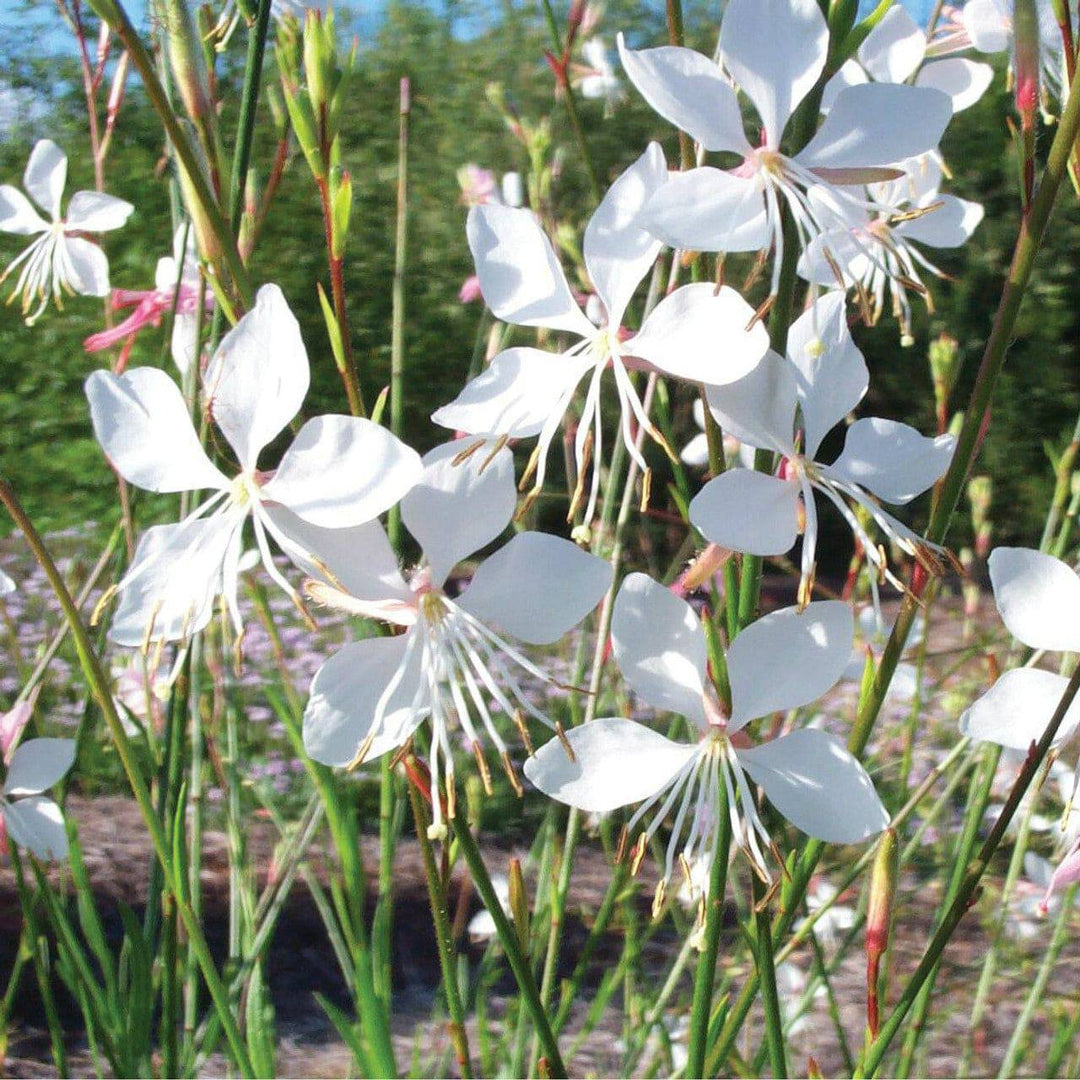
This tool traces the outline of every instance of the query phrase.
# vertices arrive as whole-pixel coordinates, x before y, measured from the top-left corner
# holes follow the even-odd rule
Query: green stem
[[[251,154],[258,96],[260,88],[263,63],[272,5],[271,0],[258,0],[258,10],[255,24],[249,30],[240,112],[237,125],[236,144],[230,180],[229,200],[230,222],[233,236],[238,238],[243,207],[245,185]]]
[[[447,1007],[450,1017],[449,1030],[461,1077],[467,1080],[473,1076],[466,1031],[464,1009],[462,1003],[445,888],[437,867],[432,845],[427,833],[429,822],[419,793],[414,785],[409,783],[408,792],[423,861],[434,925]]]
[[[773,944],[772,926],[763,883],[755,876],[753,880],[754,915],[756,965],[765,1017],[766,1043],[773,1078],[785,1078],[788,1074],[783,1033],[783,1017],[777,988]]]
[[[529,961],[523,952],[515,929],[507,919],[489,876],[480,851],[462,812],[453,818],[453,828],[458,844],[483,903],[492,917],[499,937],[512,969],[526,1007],[530,1013],[547,1060],[547,1072],[551,1077],[564,1078],[567,1074],[558,1046],[542,1004]]]
[[[392,290],[392,322],[390,388],[390,430],[398,439],[402,437],[404,414],[405,333],[405,293],[407,258],[408,170],[409,126],[411,99],[409,78],[405,77],[400,82],[397,199],[394,266]],[[401,552],[401,513],[399,504],[391,509],[388,519],[388,536],[395,551]]]

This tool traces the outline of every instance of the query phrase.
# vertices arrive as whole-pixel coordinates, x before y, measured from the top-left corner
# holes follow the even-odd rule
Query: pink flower
[[[458,298],[460,303],[472,303],[482,299],[482,294],[478,275],[470,275],[463,283],[459,291]]]

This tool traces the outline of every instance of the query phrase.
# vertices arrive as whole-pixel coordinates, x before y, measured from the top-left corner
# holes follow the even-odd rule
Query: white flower
[[[988,566],[997,610],[1010,633],[1025,645],[1035,650],[1080,652],[1080,577],[1067,565],[1055,557],[1031,549],[998,547],[989,555]],[[1044,733],[1068,685],[1067,677],[1037,668],[1025,667],[1007,671],[960,718],[960,731],[975,740],[995,743],[1006,748],[1026,752]],[[1071,738],[1080,722],[1080,697],[1069,708],[1051,746],[1056,747]]]
[[[121,227],[135,208],[128,202],[100,192],[78,191],[69,201],[66,218],[61,216],[61,201],[67,173],[67,157],[52,140],[41,140],[33,147],[24,174],[23,185],[36,204],[50,217],[48,221],[37,214],[28,198],[12,185],[0,185],[0,231],[37,237],[5,270],[0,282],[21,267],[9,301],[21,296],[23,315],[31,326],[42,314],[51,295],[58,307],[62,307],[63,293],[105,297],[109,289],[108,261],[101,248],[79,234],[105,232]]]
[[[733,152],[744,160],[731,172],[708,166],[677,174],[645,206],[641,224],[673,247],[690,250],[747,251],[775,248],[772,292],[776,291],[783,250],[782,208],[787,205],[804,247],[826,227],[806,193],[812,185],[832,185],[836,199],[853,204],[866,204],[861,185],[898,176],[894,163],[935,148],[953,112],[947,95],[931,88],[871,83],[847,87],[838,93],[826,119],[808,144],[792,157],[781,152],[782,139],[792,114],[817,82],[826,64],[829,30],[816,0],[730,0],[722,19],[720,61],[753,104],[762,123],[761,140],[747,139],[736,94],[714,61],[689,49],[668,46],[640,51],[627,49],[620,34],[619,49],[627,75],[654,109],[709,151]]]
[[[911,318],[910,289],[929,295],[920,275],[920,268],[942,278],[947,276],[920,251],[919,244],[938,249],[957,248],[967,241],[983,218],[982,205],[938,192],[943,170],[934,154],[903,163],[905,175],[894,181],[869,187],[873,209],[837,202],[828,189],[821,187],[810,189],[811,202],[826,208],[823,217],[830,214],[835,224],[813,240],[799,261],[798,273],[818,285],[856,288],[868,323],[876,323],[884,309],[886,292],[891,295],[893,311],[906,341],[910,344]]]
[[[713,851],[722,784],[731,818],[733,839],[765,879],[769,874],[759,841],[769,848],[772,842],[759,817],[747,777],[760,786],[778,811],[806,834],[834,843],[857,843],[885,828],[889,819],[864,769],[835,737],[819,730],[796,730],[753,748],[742,731],[752,720],[805,705],[830,689],[841,675],[850,652],[853,629],[850,607],[838,601],[815,602],[801,612],[792,607],[769,613],[743,630],[726,651],[732,702],[731,716],[724,717],[706,689],[707,654],[704,633],[690,605],[643,574],[630,574],[623,583],[614,607],[611,635],[616,661],[632,691],[644,702],[660,710],[684,715],[698,729],[698,741],[688,744],[674,741],[631,719],[600,718],[565,733],[573,757],[559,740],[551,740],[525,763],[525,774],[543,793],[582,810],[597,813],[640,802],[627,827],[628,836],[651,811],[656,813],[639,841],[635,864],[663,820],[674,812],[662,883],[670,880],[676,859],[687,869],[701,851]]]
[[[497,931],[494,919],[490,911],[485,906],[471,918],[467,928],[470,938],[476,941],[488,940],[496,936]],[[491,874],[491,883],[501,908],[504,914],[511,916],[510,904],[509,881],[504,874]]]
[[[60,780],[70,768],[74,760],[75,744],[73,740],[56,738],[37,738],[15,746],[30,717],[32,704],[25,700],[0,717],[0,747],[7,770],[0,796],[0,816],[2,823],[0,850],[6,851],[7,837],[40,859],[61,859],[66,857],[68,848],[62,813],[58,805],[42,793]]]
[[[624,89],[611,64],[606,44],[600,36],[589,38],[582,46],[582,55],[585,65],[585,73],[581,76],[578,85],[584,98],[603,100],[608,110],[625,97]]]
[[[277,285],[261,287],[254,306],[224,338],[206,371],[204,386],[209,412],[237,456],[241,471],[231,479],[214,466],[201,446],[180,391],[171,378],[159,369],[137,368],[120,375],[98,370],[85,383],[94,431],[111,463],[131,484],[158,493],[210,490],[214,493],[180,523],[150,527],[140,541],[132,565],[119,586],[122,596],[108,635],[116,644],[138,646],[146,642],[179,640],[205,626],[212,616],[214,598],[223,595],[238,634],[243,630],[236,599],[243,524],[250,517],[263,564],[271,578],[295,598],[295,592],[273,564],[267,533],[294,559],[297,547],[277,526],[269,509],[279,504],[309,523],[333,529],[366,523],[393,505],[420,475],[419,456],[384,429],[364,419],[332,415],[313,418],[302,427],[272,475],[258,470],[259,454],[297,414],[309,386],[309,366],[298,325]]]
[[[967,109],[980,99],[992,80],[993,70],[990,65],[958,57],[950,57],[924,63],[929,51],[925,32],[901,5],[891,7],[861,44],[855,58],[846,61],[826,85],[821,106],[827,112],[837,96],[844,88],[869,81],[900,84],[913,78],[914,86],[937,88],[951,98],[953,113]]]
[[[680,453],[680,461],[693,468],[707,468],[709,463],[708,442],[705,431],[704,404],[700,397],[694,399],[692,407],[693,419],[701,431],[690,440]],[[737,459],[743,466],[753,468],[755,448],[746,446],[733,436],[723,433],[723,447],[725,459],[729,461]]]
[[[318,555],[325,570],[306,589],[317,602],[405,629],[396,636],[363,639],[346,646],[323,665],[314,678],[303,724],[304,745],[313,759],[332,766],[354,766],[401,746],[427,717],[431,722],[430,763],[434,793],[445,770],[448,799],[454,791],[451,728],[456,724],[475,753],[484,783],[489,784],[482,742],[493,744],[511,781],[517,785],[506,744],[495,727],[492,712],[510,715],[528,746],[523,714],[553,726],[531,701],[512,669],[549,684],[554,682],[523,655],[506,637],[534,645],[552,644],[585,617],[611,585],[611,566],[565,539],[536,532],[520,532],[479,566],[465,592],[452,599],[444,587],[455,565],[498,537],[510,522],[516,502],[512,454],[504,447],[485,460],[476,455],[459,462],[460,441],[437,448],[425,456],[423,476],[401,502],[402,522],[424,551],[421,566],[405,580],[378,522],[347,530],[289,530],[302,546]],[[440,798],[433,797],[433,836],[444,830]]]
[[[767,347],[767,335],[760,323],[747,330],[754,312],[735,291],[705,283],[682,286],[659,303],[629,342],[621,340],[619,327],[634,292],[655,261],[662,245],[639,226],[639,213],[645,201],[665,184],[668,174],[661,149],[655,143],[614,182],[584,231],[584,260],[607,319],[602,327],[593,326],[576,302],[548,238],[531,211],[488,204],[470,210],[467,233],[484,297],[495,316],[509,323],[564,331],[581,339],[565,353],[555,354],[531,347],[516,347],[500,352],[482,374],[468,383],[456,400],[434,412],[432,420],[448,428],[487,439],[539,437],[526,477],[536,470],[532,498],[543,488],[548,450],[580,382],[588,375],[589,381],[575,441],[578,483],[568,518],[572,518],[582,497],[591,460],[602,460],[601,376],[610,367],[621,408],[620,433],[631,456],[647,476],[650,470],[634,443],[633,418],[671,453],[644,410],[627,372],[633,361],[642,361],[666,374],[696,382],[721,383],[740,377],[755,364]],[[599,490],[599,469],[594,467],[584,521],[591,522]]]
[[[1006,51],[1012,52],[1014,44],[1013,19],[1013,0],[968,0],[961,13],[961,20],[973,47],[980,52],[991,54]],[[1067,84],[1065,59],[1061,33],[1056,21],[1051,0],[1035,0],[1036,12],[1039,28],[1039,55],[1042,85],[1049,95],[1060,100],[1063,89]]]
[[[848,428],[842,453],[830,466],[815,460],[824,436],[860,402],[868,387],[867,367],[848,330],[843,294],[831,293],[821,297],[790,327],[787,359],[769,351],[755,370],[735,384],[706,388],[709,404],[722,428],[750,444],[781,455],[778,475],[734,468],[709,481],[690,504],[690,520],[709,540],[732,550],[763,556],[785,554],[803,533],[800,603],[809,598],[816,558],[817,520],[815,490],[837,508],[863,546],[868,561],[899,590],[904,586],[890,570],[883,549],[874,544],[845,500],[850,500],[866,512],[881,531],[911,555],[934,568],[941,549],[929,544],[885,511],[873,499],[903,505],[931,487],[946,471],[956,444],[952,434],[926,438],[907,425],[878,417],[858,419]],[[803,418],[802,450],[798,449],[795,427],[797,409]]]

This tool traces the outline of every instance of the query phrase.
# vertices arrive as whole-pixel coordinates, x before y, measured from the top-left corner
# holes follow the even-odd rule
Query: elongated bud
[[[350,172],[336,165],[330,172],[330,181],[332,216],[331,221],[331,254],[334,259],[342,259],[345,254],[352,203],[352,185]]]
[[[322,12],[316,8],[309,8],[306,13],[303,34],[303,58],[307,89],[314,109],[317,115],[324,111],[328,104],[332,74],[332,39],[328,40]]]
[[[1039,53],[1039,26],[1035,0],[1015,0],[1013,15],[1015,88],[1016,104],[1023,130],[1033,128],[1039,101],[1039,76],[1040,72]]]
[[[957,340],[945,332],[930,343],[928,359],[933,382],[939,431],[943,433],[948,421],[948,402],[955,385],[959,369],[959,352]]]
[[[514,857],[510,859],[508,876],[509,886],[509,905],[517,936],[523,951],[528,952],[529,948],[529,903],[520,858]]]
[[[879,972],[880,960],[888,946],[899,868],[899,846],[897,832],[891,827],[884,832],[879,843],[873,868],[867,912],[866,933],[867,977],[867,1022],[870,1036],[876,1039],[879,1029]]]
[[[157,9],[164,19],[169,59],[175,83],[189,117],[201,128],[209,115],[213,113],[213,104],[205,58],[190,8],[186,0],[162,0]]]
[[[992,524],[989,517],[992,500],[993,486],[990,476],[981,475],[970,478],[967,487],[967,493],[971,508],[971,517],[975,541],[975,554],[981,559],[986,559],[989,555],[992,536]]]

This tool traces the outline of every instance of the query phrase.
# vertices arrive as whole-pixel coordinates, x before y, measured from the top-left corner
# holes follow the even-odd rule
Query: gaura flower
[[[215,597],[223,596],[238,635],[243,631],[236,598],[243,523],[250,518],[263,566],[274,581],[299,602],[298,596],[273,563],[267,538],[271,535],[291,558],[297,547],[278,527],[268,509],[280,504],[308,523],[334,530],[367,522],[393,505],[421,474],[419,456],[383,428],[364,419],[333,415],[314,417],[303,426],[272,474],[258,469],[259,455],[298,413],[309,384],[309,364],[298,325],[277,285],[261,287],[254,308],[224,337],[203,378],[207,409],[238,458],[240,471],[230,479],[213,464],[201,446],[178,386],[160,369],[136,368],[120,375],[98,370],[85,383],[94,431],[109,460],[122,476],[137,487],[160,493],[208,490],[214,492],[181,522],[150,527],[140,541],[132,565],[118,587],[121,597],[108,637],[119,645],[138,646],[147,642],[179,640],[204,627],[212,616]]]
[[[939,192],[943,170],[933,154],[903,164],[905,175],[891,182],[872,185],[869,190],[875,210],[871,213],[864,207],[836,202],[827,188],[811,188],[810,200],[827,208],[835,224],[813,240],[800,259],[797,272],[815,284],[856,289],[866,321],[872,325],[879,320],[888,293],[905,342],[910,345],[911,321],[910,290],[923,295],[932,311],[929,292],[920,275],[920,269],[941,278],[947,276],[922,253],[919,245],[943,250],[964,245],[983,218],[982,205]]]
[[[498,537],[510,522],[516,502],[512,453],[503,447],[483,462],[476,456],[455,465],[460,443],[449,443],[425,455],[423,476],[401,502],[402,522],[422,548],[423,560],[407,579],[403,577],[380,525],[376,521],[356,529],[329,531],[303,527],[292,534],[305,549],[316,553],[326,569],[305,587],[315,602],[404,629],[396,636],[363,639],[346,646],[322,666],[314,678],[303,724],[304,744],[311,757],[327,765],[353,767],[402,746],[427,717],[431,723],[430,756],[434,837],[445,833],[439,789],[440,777],[445,774],[449,815],[453,816],[454,778],[451,732],[458,727],[473,749],[485,786],[490,786],[483,742],[493,744],[512,783],[519,787],[506,744],[496,727],[492,713],[509,714],[529,747],[524,713],[553,728],[522,688],[513,669],[552,685],[555,681],[530,661],[512,641],[542,646],[553,643],[585,617],[611,585],[611,566],[567,540],[536,532],[520,532],[479,566],[464,593],[452,598],[444,588],[451,571],[461,561]]]
[[[648,478],[651,470],[634,444],[633,417],[672,455],[664,439],[647,416],[627,371],[640,360],[666,374],[697,382],[720,383],[741,377],[767,349],[767,335],[760,323],[747,330],[755,313],[735,291],[705,283],[682,286],[659,303],[630,341],[622,341],[619,328],[634,292],[655,261],[662,245],[639,226],[639,211],[647,199],[664,185],[668,175],[661,148],[652,143],[643,155],[613,183],[584,231],[584,261],[606,316],[602,327],[593,325],[576,302],[548,238],[532,212],[488,204],[470,210],[467,233],[485,300],[496,317],[509,323],[566,332],[580,339],[568,351],[556,354],[529,347],[513,347],[498,354],[482,374],[468,383],[457,399],[433,413],[435,423],[485,439],[539,438],[522,483],[536,473],[530,500],[543,488],[548,450],[581,380],[590,377],[575,442],[578,483],[567,519],[572,519],[582,498],[591,460],[602,460],[601,377],[610,367],[621,407],[621,435],[630,454]],[[584,521],[592,521],[599,489],[599,468],[593,468]]]
[[[117,371],[123,370],[137,334],[146,325],[159,326],[166,312],[174,312],[171,348],[173,358],[182,373],[186,373],[195,357],[197,320],[200,290],[200,277],[192,227],[182,224],[174,234],[173,255],[160,258],[156,267],[154,288],[150,290],[113,289],[110,305],[114,311],[134,308],[131,314],[116,326],[87,337],[84,342],[85,351],[92,353],[124,342]],[[204,291],[204,311],[212,312],[214,304],[213,294],[207,287]]]
[[[582,58],[585,64],[578,78],[578,86],[583,98],[603,100],[609,110],[625,97],[625,91],[610,62],[607,47],[603,39],[598,36],[586,40],[582,47]]]
[[[859,47],[855,58],[845,62],[825,87],[822,108],[827,111],[839,93],[846,87],[871,81],[898,84],[913,80],[915,86],[935,88],[949,95],[954,114],[969,107],[981,98],[993,78],[993,70],[990,65],[955,56],[924,62],[933,50],[928,44],[925,32],[901,5],[889,9]]]
[[[75,745],[74,740],[57,738],[36,738],[16,746],[31,714],[32,702],[22,701],[6,714],[0,715],[0,748],[6,768],[6,776],[0,792],[0,851],[7,852],[8,838],[40,859],[56,860],[66,858],[68,848],[62,813],[58,805],[42,793],[55,784],[66,774],[74,761]]]
[[[652,820],[638,842],[634,865],[638,865],[649,839],[669,815],[674,814],[658,901],[677,861],[687,869],[700,851],[712,852],[724,788],[734,842],[745,851],[758,874],[770,879],[761,847],[772,843],[759,815],[750,782],[759,784],[778,811],[801,830],[826,842],[857,843],[879,832],[890,820],[865,770],[834,735],[811,729],[796,730],[752,747],[743,730],[753,720],[803,706],[828,691],[841,676],[851,650],[853,627],[850,607],[838,601],[814,602],[801,612],[791,608],[775,611],[750,624],[729,646],[726,659],[731,690],[731,714],[725,716],[707,685],[707,656],[704,632],[691,606],[643,574],[628,575],[614,605],[611,634],[616,661],[632,691],[648,706],[685,716],[697,730],[698,740],[688,744],[665,737],[644,724],[618,717],[600,718],[565,732],[572,756],[560,740],[550,740],[525,762],[525,775],[541,792],[586,812],[603,812],[640,802],[627,825],[627,837],[653,812]]]
[[[709,465],[708,442],[705,429],[704,405],[700,397],[695,399],[692,405],[692,413],[695,423],[701,430],[693,436],[680,453],[680,459],[684,464],[694,468],[705,468]],[[754,448],[743,446],[736,437],[723,433],[723,447],[726,460],[737,460],[746,467],[753,467]]]
[[[791,115],[821,77],[828,51],[828,27],[816,0],[730,0],[722,19],[719,60],[754,105],[762,124],[761,143],[755,147],[745,134],[737,95],[714,61],[690,49],[669,46],[638,51],[627,49],[620,34],[619,48],[626,73],[655,111],[693,137],[706,150],[739,154],[743,163],[729,172],[708,165],[677,174],[646,203],[640,224],[673,247],[690,250],[751,251],[774,249],[773,294],[776,290],[784,246],[782,208],[787,205],[804,247],[827,226],[806,194],[811,186],[829,183],[839,201],[865,206],[864,184],[897,177],[894,163],[936,148],[952,114],[949,97],[932,88],[872,83],[851,86],[838,93],[824,122],[808,144],[792,157],[780,150]]]
[[[50,218],[46,221],[35,210],[29,199],[12,185],[0,185],[0,231],[36,237],[0,276],[1,283],[18,268],[20,272],[7,302],[20,296],[22,311],[28,325],[33,325],[46,308],[50,295],[60,308],[64,293],[104,297],[109,291],[108,261],[102,249],[81,234],[110,231],[122,226],[134,209],[130,203],[100,192],[79,191],[69,201],[66,217],[61,217],[61,201],[67,173],[67,157],[52,140],[39,140],[32,149],[24,174],[23,185],[33,200]]]
[[[1080,653],[1080,607],[1080,578],[1067,564],[1048,554],[1025,548],[998,547],[989,555],[988,566],[996,606],[1007,629],[1018,640],[1034,650]],[[993,743],[1009,749],[1025,751],[1042,737],[1069,683],[1065,676],[1030,666],[1008,670],[960,718],[960,731],[974,740]],[[1072,703],[1051,745],[1055,748],[1073,736],[1080,721],[1080,698]]]
[[[823,437],[863,399],[869,382],[866,365],[848,330],[843,295],[832,292],[821,297],[790,327],[787,359],[769,351],[755,370],[729,387],[707,387],[708,404],[722,428],[749,444],[781,455],[776,475],[737,467],[709,481],[690,504],[690,519],[706,538],[728,549],[761,556],[785,554],[802,533],[800,604],[810,599],[816,559],[817,515],[814,492],[819,492],[838,509],[882,577],[903,591],[903,584],[889,568],[884,549],[874,543],[846,501],[862,508],[882,532],[906,552],[936,571],[943,549],[924,540],[880,507],[875,499],[903,505],[931,487],[947,470],[956,443],[952,434],[926,438],[906,424],[877,417],[857,419],[848,429],[842,453],[830,466],[817,461]],[[797,409],[802,417],[801,450],[795,428]]]

